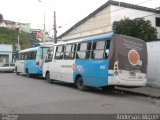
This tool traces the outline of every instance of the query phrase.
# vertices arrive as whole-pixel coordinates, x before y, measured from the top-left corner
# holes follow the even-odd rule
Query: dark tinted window
[[[8,67],[10,65],[8,64],[4,64],[3,67]]]
[[[160,27],[160,18],[158,17],[156,17],[156,26],[159,27]]]
[[[10,66],[15,66],[15,64],[10,64]]]
[[[30,51],[32,52],[23,53],[24,55],[24,60],[29,60],[36,59],[36,51]]]

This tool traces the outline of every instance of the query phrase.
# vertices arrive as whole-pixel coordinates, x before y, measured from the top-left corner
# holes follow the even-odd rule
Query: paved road
[[[22,75],[17,76],[15,73],[0,73],[0,113],[7,113],[5,112],[14,113],[24,113],[28,114],[33,113],[38,113],[42,114],[51,113],[51,114],[56,113],[87,113],[85,114],[94,113],[108,113],[106,114],[113,113],[159,113],[160,109],[160,101],[155,99],[144,97],[127,94],[121,93],[117,91],[106,92],[99,90],[88,90],[87,92],[83,92],[76,89],[73,85],[61,83],[51,84],[47,83],[44,79],[32,78],[26,78],[26,76]]]

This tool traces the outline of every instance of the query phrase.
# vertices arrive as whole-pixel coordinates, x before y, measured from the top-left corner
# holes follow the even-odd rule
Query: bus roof
[[[39,49],[40,48],[44,47],[48,48],[46,47],[50,48],[47,46],[39,46],[37,47],[29,48],[22,50],[21,50],[17,53],[22,53],[31,51],[35,51]]]
[[[67,44],[72,43],[83,42],[88,41],[92,41],[100,39],[111,39],[113,37],[114,33],[112,32],[108,33],[107,33],[99,35],[91,36],[78,39],[66,42],[64,42],[53,44],[56,45]]]

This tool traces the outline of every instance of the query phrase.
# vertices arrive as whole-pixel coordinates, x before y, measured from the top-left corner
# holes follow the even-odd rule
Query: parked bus
[[[117,86],[130,87],[136,87],[145,86],[147,78],[146,79],[147,59],[147,50],[146,43],[142,40],[135,38],[127,36],[116,34],[108,33],[106,34],[99,35],[88,37],[82,38],[78,40],[60,43],[55,44],[48,50],[47,57],[43,66],[43,75],[48,81],[52,82],[55,80],[63,81],[76,84],[79,90],[84,90],[86,86],[105,88]]]
[[[45,57],[49,48],[49,47],[42,46],[38,46],[38,47],[31,48],[19,51],[18,54],[18,58],[15,63],[15,69],[17,76],[20,73],[26,73],[27,75],[27,77],[31,77],[33,75],[38,75],[38,76],[42,75],[42,67],[44,60]]]

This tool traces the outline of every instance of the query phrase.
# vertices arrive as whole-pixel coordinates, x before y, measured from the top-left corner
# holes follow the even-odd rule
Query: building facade
[[[159,24],[160,16],[160,10],[153,9],[136,5],[120,2],[110,0],[94,11],[86,17],[77,23],[68,30],[59,36],[59,39],[63,41],[71,40],[77,38],[99,34],[101,34],[112,31],[112,25],[114,21],[118,21],[127,17],[131,19],[142,17],[147,20],[150,20],[152,25],[152,26],[156,28],[158,33],[157,36],[158,39],[160,39],[160,22]]]
[[[0,44],[0,64],[5,63],[12,63],[12,54],[13,50],[12,45],[6,44]]]
[[[19,30],[19,32],[24,31],[22,32],[31,33],[30,23],[24,23],[16,22],[8,20],[2,20],[0,23],[0,27],[3,27],[16,30]]]

